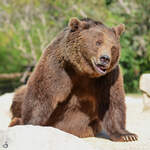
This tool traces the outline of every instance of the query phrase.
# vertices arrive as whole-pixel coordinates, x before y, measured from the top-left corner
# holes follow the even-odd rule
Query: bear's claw
[[[120,137],[116,137],[115,139],[115,137],[111,138],[112,141],[121,142],[129,142],[138,140],[138,136],[137,135],[132,133],[130,133],[126,134],[120,135]]]
[[[23,119],[19,118],[15,117],[16,118],[13,118],[8,127],[12,127],[16,125],[23,125],[22,120]]]

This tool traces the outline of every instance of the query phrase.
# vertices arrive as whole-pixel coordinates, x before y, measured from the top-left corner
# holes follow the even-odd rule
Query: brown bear
[[[86,18],[80,20],[76,18],[72,18],[70,21],[68,26],[55,38],[43,53],[38,63],[28,81],[26,86],[22,87],[15,95],[11,109],[13,114],[13,119],[10,126],[17,124],[27,124],[47,126],[52,126],[80,137],[90,137],[94,136],[101,131],[102,127],[106,131],[112,141],[122,141],[124,142],[137,140],[137,135],[126,130],[126,113],[125,98],[122,75],[118,64],[120,55],[120,43],[119,39],[121,34],[124,30],[124,25],[122,24],[112,28],[107,27],[101,22]],[[19,117],[18,121],[15,117]]]

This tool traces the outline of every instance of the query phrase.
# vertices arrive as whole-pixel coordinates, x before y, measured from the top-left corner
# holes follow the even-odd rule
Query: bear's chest
[[[72,90],[72,96],[73,94],[76,98],[76,102],[83,112],[90,113],[90,112],[95,113],[97,110],[98,102],[96,94],[96,90],[95,88],[94,81],[92,80],[86,79],[87,78],[83,79],[78,79],[76,83],[74,83],[74,86]]]

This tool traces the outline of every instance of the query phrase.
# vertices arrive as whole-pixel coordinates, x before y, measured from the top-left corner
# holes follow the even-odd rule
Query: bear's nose
[[[100,58],[100,62],[105,65],[109,63],[110,61],[110,57],[107,55],[102,55]]]

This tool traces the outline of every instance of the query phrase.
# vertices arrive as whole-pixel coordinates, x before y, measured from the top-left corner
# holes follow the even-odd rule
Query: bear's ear
[[[117,26],[112,28],[112,29],[118,38],[119,38],[121,34],[125,31],[125,25],[123,24],[121,24]]]
[[[73,17],[75,18],[71,18],[69,22],[69,26],[71,29],[71,31],[75,31],[78,30],[78,29],[81,25],[81,21],[77,18]]]

